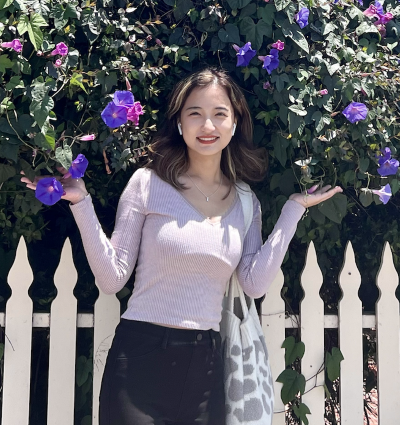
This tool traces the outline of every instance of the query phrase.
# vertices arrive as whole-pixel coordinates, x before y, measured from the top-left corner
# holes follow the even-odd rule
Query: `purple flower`
[[[277,49],[271,49],[269,55],[265,56],[258,56],[259,59],[263,61],[263,68],[266,69],[269,74],[275,69],[278,68],[279,64],[279,53]]]
[[[53,56],[57,55],[66,56],[68,53],[68,47],[65,43],[61,42],[57,44],[55,49],[50,53]]]
[[[251,47],[251,42],[247,42],[244,46],[240,48],[236,45],[234,43],[233,48],[236,50],[237,54],[237,62],[236,67],[243,66],[248,66],[248,65],[250,61],[256,54],[256,50],[252,50]]]
[[[72,178],[79,178],[83,177],[85,172],[88,165],[88,161],[84,155],[83,154],[79,154],[76,159],[72,162],[70,167],[68,171],[70,174]]]
[[[379,196],[379,198],[383,204],[387,204],[389,200],[392,195],[391,189],[389,184],[384,185],[386,186],[382,186],[380,190],[372,190],[372,193]]]
[[[272,44],[272,47],[280,51],[282,51],[284,48],[284,42],[283,42],[279,40],[276,41],[276,42]]]
[[[387,161],[391,159],[391,151],[389,147],[386,147],[382,150],[381,151],[382,155],[380,156],[378,160],[379,166],[381,166]]]
[[[134,98],[133,94],[129,91],[115,91],[113,101],[115,105],[119,106],[132,107],[134,104]]]
[[[47,177],[39,180],[36,187],[35,196],[41,202],[46,205],[53,205],[60,200],[63,195],[64,191],[62,186],[60,182],[56,178],[52,177]]]
[[[1,43],[1,47],[8,48],[10,48],[14,50],[18,53],[20,53],[22,50],[22,45],[19,39],[15,39],[10,42],[7,42]]]
[[[115,128],[127,122],[127,110],[129,109],[123,106],[118,106],[113,102],[109,102],[101,114],[101,116],[106,125],[111,128]]]
[[[139,116],[144,114],[144,112],[141,104],[139,103],[141,102],[135,102],[133,106],[134,107],[128,108],[127,115],[127,119],[133,122],[135,126],[139,124]]]
[[[363,13],[364,15],[369,17],[373,17],[378,15],[378,11],[376,6],[371,4]]]
[[[378,25],[376,26],[382,38],[385,38],[386,34],[386,29],[385,25]]]
[[[367,117],[368,111],[368,110],[365,104],[362,103],[352,102],[343,110],[342,114],[352,123],[359,122],[357,121],[363,120]]]
[[[400,162],[395,159],[389,159],[379,164],[380,166],[377,170],[378,174],[383,177],[384,177],[397,174],[399,163]]]
[[[309,13],[310,13],[309,9],[305,7],[304,7],[295,15],[295,19],[301,29],[307,26],[308,24]]]
[[[386,25],[389,21],[393,19],[393,15],[389,12],[388,12],[383,15],[379,15],[379,19],[373,23],[377,26],[382,25]]]
[[[327,89],[323,89],[319,91],[319,94],[322,95],[327,95],[328,94],[328,90]]]
[[[384,11],[382,5],[379,1],[375,1],[375,7],[377,11],[378,14],[383,15],[384,13]]]
[[[357,0],[360,5],[363,6],[363,0]]]
[[[269,81],[265,82],[263,84],[263,89],[270,89],[271,87],[271,85]]]
[[[54,64],[55,67],[57,68],[61,66],[62,64],[62,63],[61,59],[57,59]]]
[[[80,137],[79,140],[84,141],[90,141],[94,140],[96,136],[94,135],[96,134],[88,134],[90,135],[85,135]]]

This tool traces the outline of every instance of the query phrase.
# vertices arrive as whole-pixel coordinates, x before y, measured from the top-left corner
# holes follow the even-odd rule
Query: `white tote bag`
[[[262,329],[255,306],[254,300],[245,295],[237,279],[235,272],[230,280],[227,293],[224,299],[221,324],[222,349],[224,365],[224,378],[226,406],[226,425],[272,425],[274,395],[273,390],[273,384],[266,345]],[[253,215],[252,198],[250,188],[245,183],[240,183],[238,190],[244,212],[246,233],[251,223]],[[235,298],[235,293],[239,296]]]

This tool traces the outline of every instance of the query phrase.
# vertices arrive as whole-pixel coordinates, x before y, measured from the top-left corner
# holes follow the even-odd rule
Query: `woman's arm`
[[[107,238],[102,229],[94,210],[90,195],[86,196],[82,201],[70,206],[80,231],[84,247],[90,267],[96,279],[96,284],[104,293],[113,294],[122,289],[132,273],[138,256],[142,229],[146,215],[145,199],[146,194],[143,182],[145,173],[140,168],[131,178],[123,192],[118,205],[115,227],[111,239]]]

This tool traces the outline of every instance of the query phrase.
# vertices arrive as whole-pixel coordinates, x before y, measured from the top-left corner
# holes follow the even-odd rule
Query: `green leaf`
[[[1,164],[0,162],[0,183],[2,183],[6,181],[12,177],[16,174],[15,168],[13,166],[5,164]]]
[[[296,343],[294,336],[290,336],[286,338],[281,347],[286,349],[285,350],[285,365],[287,366],[293,363],[296,359],[297,358],[301,359],[304,355],[305,351],[305,346],[303,342],[301,341]]]
[[[241,9],[247,6],[251,1],[252,0],[228,0],[228,3],[230,7],[234,10],[239,9]]]
[[[260,19],[256,25],[254,21],[251,17],[245,17],[240,23],[240,33],[246,36],[246,40],[251,42],[252,48],[256,50],[260,49],[262,45],[264,35],[268,37],[272,37],[272,28],[267,23]]]
[[[20,35],[22,35],[26,32],[28,31],[29,22],[29,18],[28,15],[22,15],[21,17],[20,15],[20,20],[17,26],[17,29]]]
[[[273,151],[275,158],[277,158],[283,167],[285,167],[287,160],[287,150],[286,150],[289,145],[290,141],[287,139],[277,134],[273,134],[271,138],[272,143],[274,148]]]
[[[90,361],[84,356],[79,356],[76,362],[76,382],[78,386],[79,387],[80,387],[86,382],[89,377],[89,375],[92,371],[92,365]]]
[[[55,148],[51,146],[48,142],[44,134],[42,133],[37,133],[34,138],[33,140],[36,146],[43,148],[47,150],[50,149],[51,149]]]
[[[286,369],[277,377],[276,381],[283,384],[281,391],[281,398],[283,403],[286,404],[294,399],[298,393],[303,394],[305,390],[305,383],[306,385],[305,377],[292,369]]]
[[[332,382],[338,378],[340,374],[340,362],[345,359],[344,358],[339,348],[335,347],[332,348],[332,353],[327,352],[326,355],[325,362],[325,366],[327,371],[327,375],[330,381],[332,381]]]
[[[70,147],[71,146],[65,145],[64,148],[58,147],[55,152],[56,158],[61,165],[67,170],[70,168],[72,161],[72,151]]]
[[[227,43],[231,43],[240,44],[240,39],[239,30],[237,26],[232,24],[226,24],[224,29],[220,29],[218,33],[218,36],[221,41]]]
[[[276,74],[272,75],[271,80],[271,82],[275,83],[276,85],[277,90],[280,92],[284,89],[284,84],[285,82],[289,83],[289,78],[287,74],[285,73],[281,74]]]
[[[42,127],[48,119],[50,111],[54,108],[54,102],[52,98],[46,94],[42,101],[32,100],[30,107],[30,110],[34,118],[40,127]]]
[[[288,115],[289,126],[289,130],[290,134],[292,134],[296,132],[301,126],[302,125],[304,125],[304,120],[302,117],[295,113],[291,111],[290,111]]]
[[[82,74],[74,73],[73,74],[70,81],[70,85],[74,85],[79,86],[86,94],[87,92],[87,91],[82,82],[83,80],[83,76]]]
[[[5,73],[7,68],[12,68],[13,64],[13,62],[9,59],[7,55],[3,54],[1,55],[0,56],[0,72],[1,72]]]
[[[30,164],[25,160],[21,158],[20,157],[19,162],[21,168],[24,172],[26,177],[30,180],[33,181],[35,177],[35,173]]]
[[[307,414],[311,414],[311,413],[309,409],[305,404],[301,402],[299,405],[300,406],[294,405],[293,406],[293,410],[298,419],[300,419],[302,423],[303,423],[306,425],[310,424],[306,416]]]
[[[347,211],[347,197],[342,194],[336,194],[331,198],[318,204],[318,210],[328,218],[336,223],[340,224]]]
[[[355,31],[358,36],[359,36],[365,33],[379,33],[379,31],[376,26],[366,21],[364,21],[357,27]]]
[[[309,48],[308,43],[302,32],[299,29],[298,25],[296,24],[290,24],[288,20],[285,20],[284,24],[282,26],[282,31],[285,37],[289,37],[290,38],[302,49],[307,53],[309,53]]]
[[[315,121],[317,134],[318,133],[321,132],[323,129],[325,125],[322,114],[320,111],[316,111],[312,116],[312,121]]]
[[[48,25],[42,16],[36,13],[32,13],[30,21],[28,15],[23,15],[20,20],[17,26],[17,29],[20,34],[21,35],[28,31],[30,40],[36,51],[40,48],[43,41],[43,34],[40,27]]]
[[[359,199],[361,203],[364,207],[368,207],[373,201],[373,196],[371,192],[364,192],[364,191],[360,193],[359,198]]]
[[[277,11],[281,11],[282,10],[291,3],[291,0],[275,0],[275,4]]]
[[[7,90],[12,90],[16,88],[23,88],[25,87],[23,81],[22,81],[20,76],[14,76],[10,78],[9,82],[5,86]],[[1,61],[1,56],[0,59]]]
[[[2,10],[8,7],[12,4],[14,0],[0,0],[0,10]]]
[[[289,108],[287,108],[296,114],[300,116],[305,116],[307,115],[307,111],[304,109],[303,105],[296,104],[289,106]]]
[[[194,7],[193,2],[190,0],[178,0],[176,4],[176,6],[173,12],[176,20],[180,20],[184,18],[189,11],[191,9]]]
[[[359,167],[361,172],[366,172],[368,169],[370,161],[369,158],[362,158],[364,159],[360,159],[359,163]]]

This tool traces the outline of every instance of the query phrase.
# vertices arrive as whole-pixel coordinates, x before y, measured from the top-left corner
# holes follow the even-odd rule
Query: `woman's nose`
[[[216,128],[215,127],[211,119],[206,119],[203,125],[203,128],[208,131],[208,130],[212,130]]]

